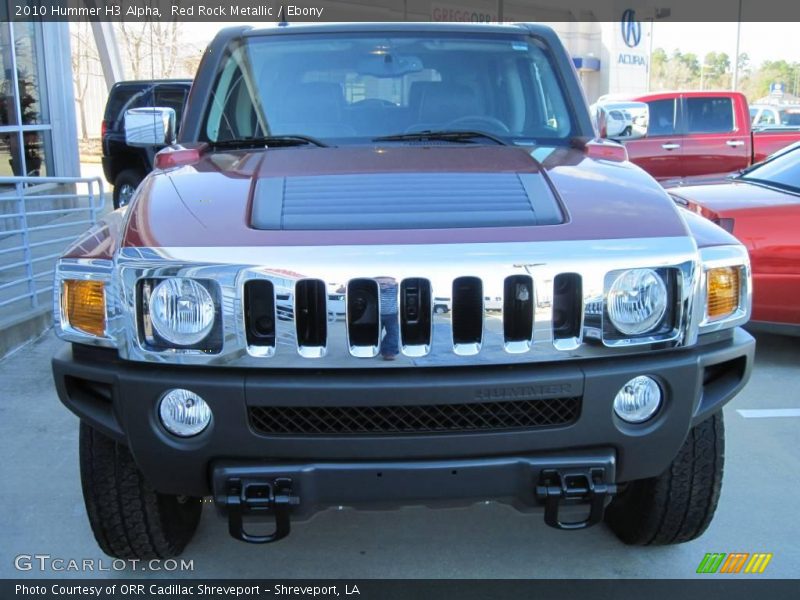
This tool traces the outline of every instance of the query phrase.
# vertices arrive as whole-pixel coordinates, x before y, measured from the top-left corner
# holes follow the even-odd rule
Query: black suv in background
[[[140,182],[153,169],[153,157],[160,147],[144,148],[133,147],[126,144],[124,129],[124,114],[128,109],[152,106],[173,108],[176,113],[176,123],[179,128],[184,106],[192,80],[137,80],[118,82],[112,87],[106,105],[102,127],[103,170],[107,181],[114,186],[113,199],[115,209],[127,205]]]

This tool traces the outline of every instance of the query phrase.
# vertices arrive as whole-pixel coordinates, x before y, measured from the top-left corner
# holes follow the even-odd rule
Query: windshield
[[[791,110],[783,110],[780,112],[781,124],[791,126],[800,126],[800,109],[793,109]]]
[[[739,179],[779,187],[800,194],[800,144],[793,148],[778,155],[754,167]]]
[[[235,46],[221,67],[204,125],[205,138],[212,143],[251,138],[287,135],[309,135],[328,144],[364,143],[381,136],[428,131],[454,130],[486,132],[514,141],[565,140],[573,135],[568,105],[546,49],[535,38],[479,35],[399,35],[381,36],[338,33],[324,36],[317,34],[274,35],[246,38]],[[494,143],[489,139],[473,138],[472,143]]]

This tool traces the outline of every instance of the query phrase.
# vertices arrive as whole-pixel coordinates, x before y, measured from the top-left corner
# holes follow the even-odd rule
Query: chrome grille
[[[703,307],[694,302],[700,283],[696,250],[687,238],[668,238],[664,240],[596,240],[591,242],[456,244],[392,246],[215,248],[121,249],[118,261],[116,304],[110,308],[109,329],[123,359],[177,364],[299,369],[426,367],[513,364],[615,356],[645,352],[652,344],[664,349],[694,343]],[[156,351],[141,343],[137,332],[138,308],[134,289],[143,278],[172,276],[201,278],[218,286],[222,347],[214,353],[185,349]],[[605,275],[621,268],[654,267],[672,272],[676,288],[670,326],[656,337],[629,340],[609,337],[605,330]],[[382,361],[379,350],[382,327],[376,321],[376,307],[368,302],[380,280],[391,280],[399,296],[388,303],[397,308],[400,346],[396,361]],[[262,301],[255,315],[247,291],[253,282],[267,282],[261,289],[272,287],[274,335],[269,328],[269,301]],[[256,316],[261,320],[261,331],[253,331]],[[469,283],[465,294],[460,284]]]
[[[450,404],[371,406],[251,406],[248,410],[251,426],[256,432],[267,435],[337,435],[408,434],[438,432],[472,432],[539,428],[569,425],[578,419],[582,400],[577,397],[559,398],[511,401]]]

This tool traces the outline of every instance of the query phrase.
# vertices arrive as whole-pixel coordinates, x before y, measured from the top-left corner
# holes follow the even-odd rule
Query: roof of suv
[[[170,84],[185,84],[190,85],[193,81],[190,79],[141,79],[139,80],[129,80],[119,81],[114,84],[114,88],[121,87],[134,87],[151,85]]]
[[[442,33],[451,32],[466,32],[473,33],[477,32],[519,34],[529,32],[550,31],[549,27],[532,24],[521,24],[467,23],[441,22],[417,23],[411,22],[370,22],[366,23],[295,23],[279,26],[256,28],[249,28],[242,33],[246,36],[283,35],[296,33],[373,32],[438,32]]]

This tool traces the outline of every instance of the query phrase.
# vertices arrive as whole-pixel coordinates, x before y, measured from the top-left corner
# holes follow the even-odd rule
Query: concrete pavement
[[[160,574],[168,577],[370,578],[525,578],[532,577],[579,578],[691,578],[706,552],[772,552],[774,556],[765,573],[756,577],[800,577],[800,527],[796,507],[800,486],[799,417],[743,418],[736,409],[800,408],[800,339],[758,335],[757,362],[750,385],[726,409],[727,441],[726,470],[721,500],[714,523],[700,540],[678,546],[654,548],[626,548],[603,526],[577,532],[559,532],[546,527],[539,515],[524,515],[502,505],[481,505],[460,509],[435,510],[414,508],[391,512],[329,511],[295,527],[290,538],[271,546],[253,546],[234,541],[227,534],[225,522],[207,508],[197,534],[183,558],[193,560],[193,572]],[[78,474],[77,419],[58,402],[50,376],[49,359],[59,344],[51,333],[0,362],[0,443],[4,484],[0,490],[0,577],[93,576],[76,572],[19,572],[14,569],[14,557],[20,554],[48,554],[65,559],[104,558],[93,540],[84,511]],[[94,576],[160,576],[155,572],[111,571]]]

